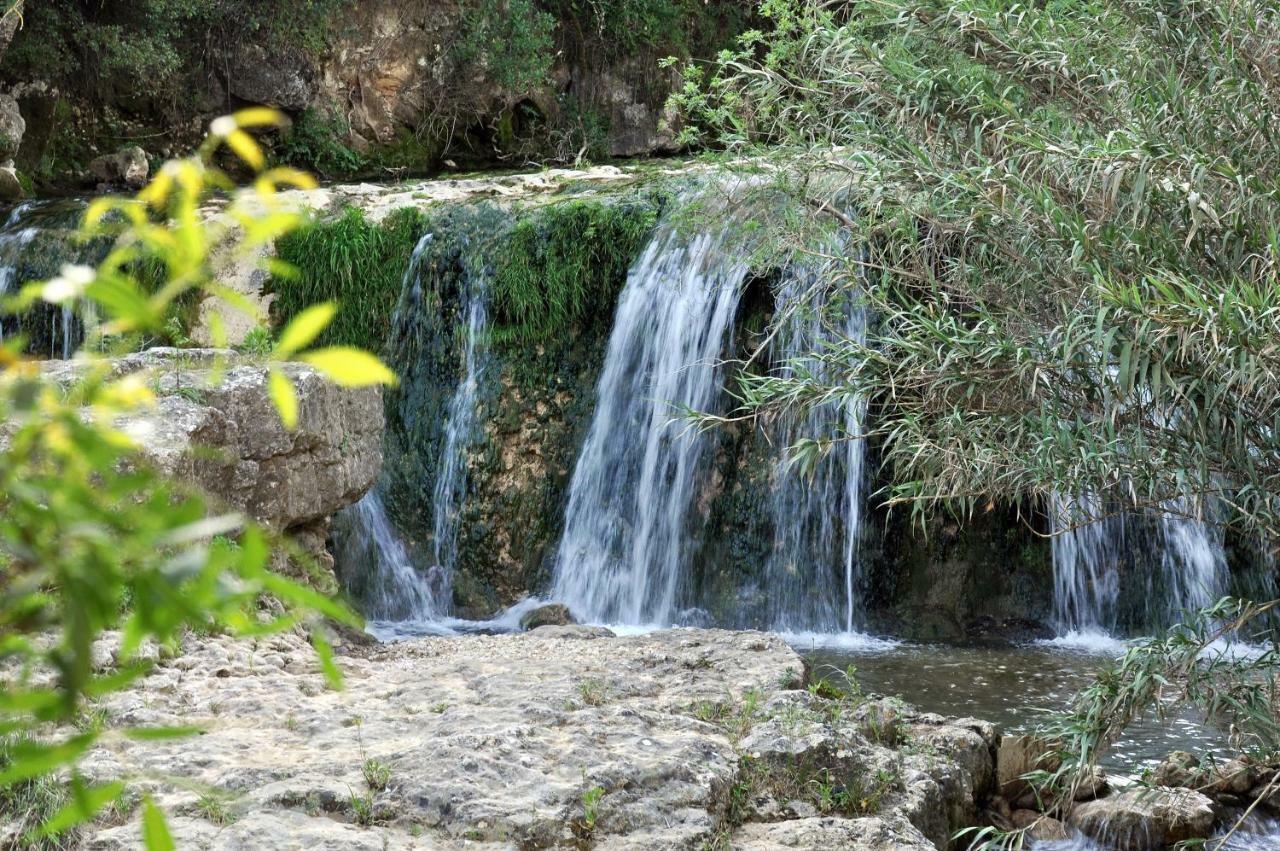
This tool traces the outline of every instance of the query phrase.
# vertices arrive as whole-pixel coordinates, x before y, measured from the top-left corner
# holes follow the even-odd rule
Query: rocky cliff
[[[748,5],[730,0],[615,0],[592,4],[573,0],[465,0],[459,3],[398,0],[287,0],[270,4],[225,0],[178,6],[149,0],[136,4],[84,4],[53,0],[30,6],[18,29],[15,15],[0,22],[0,36],[18,30],[0,65],[0,159],[15,158],[24,186],[64,187],[127,182],[143,153],[154,161],[185,152],[197,142],[211,117],[248,105],[269,104],[289,114],[292,127],[265,140],[278,159],[329,177],[360,175],[387,178],[462,166],[562,162],[673,151],[675,129],[663,106],[678,77],[658,63],[665,56],[708,55],[745,25]]]

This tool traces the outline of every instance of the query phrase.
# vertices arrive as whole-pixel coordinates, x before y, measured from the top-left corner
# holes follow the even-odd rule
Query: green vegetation
[[[69,796],[68,786],[50,774],[40,774],[31,778],[20,780],[0,788],[0,823],[15,827],[18,841],[13,851],[63,851],[77,846],[77,835],[73,829],[48,836],[40,836],[38,831],[65,807]],[[0,773],[7,774],[14,766],[17,753],[35,743],[28,737],[20,736],[0,737]]]
[[[352,175],[362,170],[367,163],[363,155],[349,146],[345,141],[349,129],[344,122],[330,115],[323,116],[313,109],[306,109],[293,123],[276,148],[275,154],[281,162],[297,167],[312,170],[326,177],[339,177]]]
[[[288,322],[306,307],[319,301],[334,301],[340,306],[336,318],[320,339],[327,344],[356,346],[379,351],[389,335],[391,316],[401,292],[403,279],[416,245],[426,231],[426,218],[412,207],[395,211],[380,223],[372,223],[359,210],[349,209],[335,218],[313,222],[277,242],[278,257],[294,269],[294,274],[272,276],[266,287],[277,295],[272,309],[277,322]]]
[[[141,0],[131,3],[87,3],[74,0],[52,0],[25,5],[24,24],[0,64],[5,73],[35,71],[46,79],[76,78],[82,84],[92,80],[101,88],[136,86],[137,80],[147,80],[153,95],[177,94],[163,90],[166,83],[176,83],[199,57],[196,45],[204,46],[213,33],[221,44],[270,41],[312,52],[322,50],[327,40],[328,22],[351,0],[287,0],[263,4],[254,0]]]
[[[79,759],[98,743],[111,737],[162,738],[191,734],[190,727],[128,728],[111,725],[97,701],[145,677],[153,663],[138,650],[149,642],[173,650],[188,631],[257,636],[300,627],[310,630],[322,669],[333,686],[341,682],[325,632],[324,617],[358,627],[361,620],[340,604],[269,569],[273,547],[290,547],[282,537],[221,509],[189,485],[168,480],[146,462],[131,439],[112,427],[116,420],[154,401],[146,374],[115,375],[104,355],[135,351],[140,342],[163,333],[177,303],[194,289],[215,297],[220,291],[210,275],[209,248],[225,236],[227,224],[204,220],[197,212],[219,190],[230,220],[245,224],[241,245],[250,252],[301,224],[301,217],[278,204],[279,189],[314,185],[306,175],[290,170],[264,170],[264,155],[247,130],[280,123],[272,110],[255,109],[218,119],[196,157],[167,164],[138,196],[95,198],[85,214],[81,232],[112,247],[96,267],[68,264],[52,280],[28,284],[4,301],[5,310],[23,312],[39,301],[63,309],[93,309],[99,319],[82,350],[83,373],[65,385],[54,385],[23,357],[21,337],[6,339],[0,349],[0,418],[9,428],[0,460],[0,630],[8,675],[0,692],[0,727],[6,736],[0,761],[0,811],[49,837],[70,837],[76,826],[104,812],[113,818],[132,805],[123,779],[90,783],[76,770]],[[298,313],[272,347],[271,360],[301,359],[345,387],[392,383],[395,377],[373,356],[351,347],[313,348],[312,343],[334,316],[334,305],[322,302]],[[269,368],[270,395],[285,428],[295,427],[299,404],[292,384],[280,369]],[[149,799],[143,799],[143,836],[148,849],[173,848],[164,817]],[[239,190],[213,162],[226,148],[257,175],[253,186]],[[107,641],[115,659],[111,671],[98,671],[94,649],[100,639]],[[157,277],[142,281],[139,269],[150,269]]]
[[[226,796],[217,790],[212,790],[202,793],[194,806],[194,810],[200,817],[217,825],[223,826],[233,823],[235,819],[234,813],[230,810]]]
[[[657,216],[654,206],[642,203],[608,204],[590,201],[570,201],[545,207],[519,218],[507,240],[494,273],[493,300],[497,340],[529,345],[576,326],[586,317],[611,315],[615,298]]]
[[[369,789],[375,792],[385,790],[389,784],[391,775],[391,769],[389,765],[379,760],[372,758],[366,758],[362,765],[362,774]]]
[[[468,12],[464,34],[455,48],[459,60],[466,65],[480,69],[485,76],[507,90],[516,93],[528,93],[547,83],[554,54],[552,35],[556,19],[537,7],[533,0],[477,0],[477,5]]]

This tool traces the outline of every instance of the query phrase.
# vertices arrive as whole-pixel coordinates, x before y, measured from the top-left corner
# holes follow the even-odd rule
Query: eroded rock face
[[[374,648],[340,647],[345,689],[326,690],[304,638],[288,634],[246,644],[220,637],[190,640],[184,654],[163,661],[139,686],[104,702],[111,726],[198,724],[207,732],[185,741],[137,742],[115,737],[88,757],[83,768],[92,779],[135,776],[169,813],[179,847],[197,849],[288,848],[420,849],[588,847],[614,849],[698,849],[725,842],[736,850],[857,848],[919,851],[946,846],[919,828],[907,806],[912,781],[894,774],[884,797],[862,813],[856,800],[828,811],[812,794],[819,776],[794,776],[796,798],[789,813],[746,813],[739,804],[757,776],[749,772],[748,746],[807,762],[892,769],[904,754],[864,739],[834,705],[779,685],[802,669],[799,657],[777,637],[724,631],[674,630],[633,637],[598,636],[586,641],[560,637],[579,627],[548,627],[519,635],[431,638]],[[122,825],[93,827],[85,847],[105,851],[137,847],[138,814]],[[945,742],[969,737],[913,715],[940,743],[920,772],[969,772],[944,754]],[[226,816],[217,825],[199,799],[211,789],[221,794]],[[786,744],[788,726],[795,727],[796,744]]]
[[[115,360],[112,367],[117,374],[144,373],[159,399],[154,409],[125,418],[119,425],[139,442],[144,455],[164,472],[196,484],[211,495],[282,531],[314,526],[361,497],[373,483],[380,467],[383,408],[379,388],[343,389],[307,365],[292,363],[279,366],[294,384],[299,400],[298,428],[291,432],[284,428],[267,392],[267,365],[235,359],[230,353],[207,350],[154,349]],[[44,372],[56,380],[71,380],[85,367],[73,361],[46,361]],[[226,370],[215,380],[214,364],[219,355],[228,358]]]
[[[1208,797],[1195,791],[1162,787],[1131,789],[1076,806],[1069,817],[1068,824],[1107,846],[1127,851],[1156,851],[1186,840],[1208,838],[1215,818],[1212,802]]]

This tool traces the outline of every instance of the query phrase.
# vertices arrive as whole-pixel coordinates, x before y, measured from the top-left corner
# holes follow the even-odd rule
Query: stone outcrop
[[[118,425],[138,442],[144,457],[166,473],[193,483],[218,500],[278,530],[292,533],[307,550],[324,561],[325,528],[329,517],[357,500],[374,484],[381,464],[382,405],[380,388],[343,389],[310,367],[296,362],[279,366],[293,382],[299,401],[299,423],[294,431],[285,430],[267,392],[268,366],[215,350],[154,349],[115,360],[111,365],[116,374],[144,373],[158,400],[153,408],[125,417]],[[45,373],[56,380],[68,381],[83,372],[84,364],[74,361],[51,361],[44,364]]]
[[[327,690],[304,638],[288,634],[240,644],[222,637],[190,639],[184,653],[163,660],[139,686],[103,701],[110,726],[198,724],[205,730],[196,740],[143,742],[111,737],[82,766],[91,779],[131,776],[168,811],[178,847],[198,849],[267,848],[420,849],[589,847],[607,849],[798,849],[869,848],[914,851],[945,847],[949,838],[920,828],[945,821],[946,796],[981,784],[994,768],[975,758],[993,747],[985,727],[902,710],[901,738],[893,747],[863,738],[850,703],[823,699],[781,684],[797,684],[802,660],[778,638],[755,633],[675,630],[625,638],[598,631],[591,640],[571,640],[580,627],[548,627],[517,635],[432,638],[370,648],[339,646],[344,689]],[[139,814],[116,826],[94,826],[84,847],[105,851],[137,847]],[[949,786],[933,778],[963,776],[969,779]],[[772,778],[759,770],[766,763],[779,769]],[[857,775],[844,770],[856,765],[872,773]]]
[[[1210,836],[1215,817],[1212,801],[1206,796],[1190,790],[1152,787],[1131,789],[1079,805],[1073,809],[1068,821],[1070,825],[1109,847],[1127,851],[1157,851],[1187,840],[1205,839]]]
[[[90,161],[88,165],[89,174],[100,186],[139,189],[146,184],[149,173],[149,164],[146,153],[140,146],[127,146],[114,153],[100,156]]]

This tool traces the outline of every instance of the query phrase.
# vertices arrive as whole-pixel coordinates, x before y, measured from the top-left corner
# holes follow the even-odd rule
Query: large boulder
[[[20,112],[18,102],[11,94],[0,94],[0,162],[11,163],[19,148],[26,130],[26,123]]]
[[[1044,740],[1030,735],[1004,736],[1000,741],[996,759],[996,780],[998,793],[1012,804],[1035,794],[1030,783],[1023,779],[1024,775],[1037,771],[1054,771],[1061,763],[1052,745]]]
[[[278,530],[290,530],[320,522],[358,499],[372,486],[380,470],[383,411],[380,388],[345,389],[333,384],[312,367],[297,363],[277,365],[295,386],[299,404],[298,427],[290,432],[283,425],[267,391],[268,366],[238,359],[230,352],[159,348],[117,359],[112,365],[117,374],[145,373],[158,398],[154,408],[126,416],[118,425],[139,442],[144,456],[164,472],[200,486],[208,494]],[[68,381],[83,372],[84,364],[73,361],[46,361],[45,374],[57,380]],[[215,370],[219,357],[226,359],[226,369]]]
[[[114,153],[100,156],[90,161],[88,167],[91,177],[98,182],[110,186],[120,186],[137,189],[145,185],[149,174],[149,165],[146,153],[140,146],[128,146]]]
[[[1212,801],[1204,795],[1191,790],[1162,787],[1140,787],[1074,806],[1067,823],[1085,834],[1120,851],[1157,851],[1187,840],[1204,839],[1209,837],[1215,818]]]

